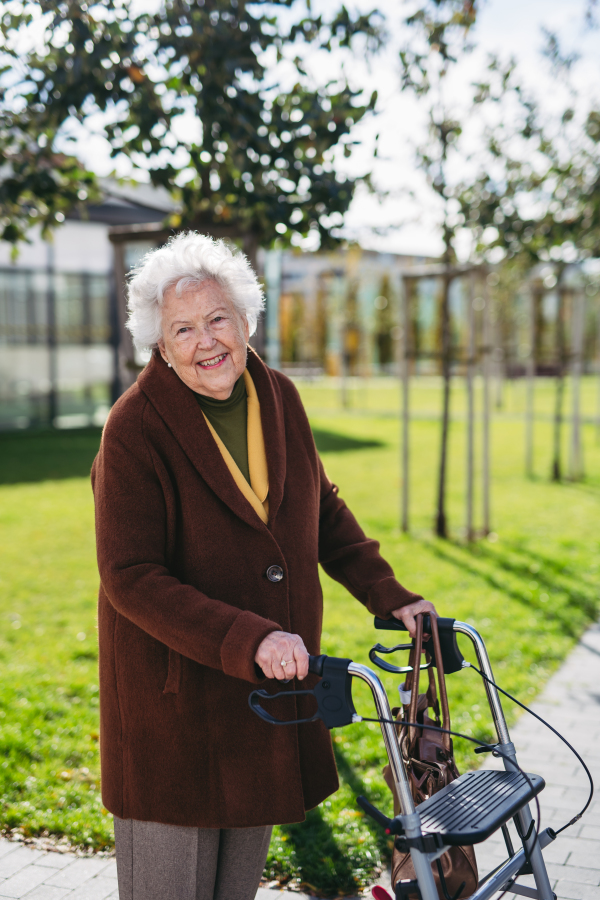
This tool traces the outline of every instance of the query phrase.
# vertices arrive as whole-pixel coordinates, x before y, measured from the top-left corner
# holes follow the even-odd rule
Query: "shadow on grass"
[[[527,558],[531,563],[526,563],[524,571],[528,572],[530,576],[537,578],[541,571],[553,572],[556,577],[568,577],[577,579],[577,569],[563,560],[552,558],[532,551],[527,547],[510,540],[504,540],[503,544],[514,553]],[[479,552],[484,556],[492,557],[496,554],[488,547],[483,545],[479,548]]]
[[[385,446],[384,442],[374,439],[370,439],[358,438],[317,428],[312,429],[316,445],[319,452],[341,452],[346,451],[380,447]]]
[[[338,844],[332,827],[324,818],[320,807],[308,812],[304,823],[280,826],[280,830],[294,850],[295,860],[303,886],[318,891],[321,896],[333,896],[356,893],[356,883],[353,878],[352,865]]]
[[[356,851],[353,853],[354,861],[337,839],[336,830],[325,819],[321,807],[308,812],[304,823],[281,826],[279,827],[295,857],[295,865],[300,875],[303,885],[322,896],[355,895],[358,890],[354,868],[357,864]],[[341,750],[334,746],[336,762],[340,779],[348,785],[354,795],[368,795],[369,789],[362,780],[359,773],[348,760]],[[365,817],[363,821],[369,830],[376,838],[380,854],[384,857],[389,856],[388,841],[382,830]],[[363,864],[369,864],[369,860],[363,860]],[[340,824],[340,833],[344,827]]]
[[[44,430],[0,433],[0,484],[13,484],[89,476],[94,458],[98,451],[102,431],[99,427],[64,431]],[[372,439],[363,439],[319,429],[313,431],[319,452],[336,452],[381,447],[385,443]]]
[[[0,484],[12,484],[81,477],[89,477],[91,466],[100,444],[101,428],[90,428],[65,431],[43,430],[0,434]]]
[[[482,544],[468,546],[449,541],[444,544],[425,539],[424,543],[433,555],[480,579],[492,588],[528,607],[543,612],[545,618],[558,624],[564,632],[572,637],[579,637],[582,625],[596,617],[598,610],[597,588],[585,582],[565,566],[517,545],[510,545],[506,552],[498,547],[492,548]],[[549,601],[544,602],[534,594],[534,590],[516,585],[503,578],[504,573],[522,579],[534,580],[538,589],[551,595]],[[565,594],[568,602],[557,604],[557,594]],[[486,563],[493,565],[493,569],[484,567]],[[531,569],[533,560],[535,564],[535,571]],[[519,554],[525,559],[518,559]]]

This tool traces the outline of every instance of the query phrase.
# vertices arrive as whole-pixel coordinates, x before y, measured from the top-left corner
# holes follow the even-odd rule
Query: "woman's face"
[[[162,309],[162,338],[157,342],[162,358],[171,365],[182,381],[196,393],[222,400],[229,398],[237,380],[245,369],[249,331],[247,322],[235,308],[221,287],[215,281],[206,281],[199,286],[190,288],[177,297],[174,286],[165,293]]]

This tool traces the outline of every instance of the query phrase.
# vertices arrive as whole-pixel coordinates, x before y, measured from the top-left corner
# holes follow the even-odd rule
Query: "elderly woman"
[[[323,470],[297,389],[284,375],[268,368],[247,344],[263,305],[261,288],[245,257],[219,241],[189,232],[148,254],[133,274],[129,287],[130,329],[137,346],[154,348],[149,364],[111,411],[93,469],[100,587],[99,608],[102,785],[104,805],[114,814],[120,898],[129,900],[252,900],[260,882],[273,824],[296,822],[339,787],[329,733],[321,722],[278,728],[270,727],[249,710],[248,695],[258,682],[306,678],[309,653],[318,655],[323,611],[318,563],[374,614],[399,617],[413,630],[415,612],[434,610],[431,604],[399,585],[374,540],[368,540]],[[280,715],[297,719],[311,714],[303,698],[281,701]]]

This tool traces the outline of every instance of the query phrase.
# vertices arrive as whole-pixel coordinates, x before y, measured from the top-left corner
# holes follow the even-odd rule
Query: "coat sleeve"
[[[406,589],[396,580],[392,568],[379,553],[379,542],[367,538],[350,510],[339,496],[337,486],[330,482],[319,457],[320,490],[319,560],[327,574],[340,583],[373,614],[388,619],[393,611],[423,597]]]
[[[115,610],[168,647],[201,664],[222,670],[225,674],[256,683],[262,679],[253,659],[260,643],[268,634],[282,628],[277,623],[208,596],[192,586],[184,584],[171,574],[168,567],[167,538],[168,494],[154,464],[152,454],[144,439],[143,409],[127,417],[115,406],[106,424],[100,449],[92,470],[92,483],[95,497],[97,554],[102,587]]]

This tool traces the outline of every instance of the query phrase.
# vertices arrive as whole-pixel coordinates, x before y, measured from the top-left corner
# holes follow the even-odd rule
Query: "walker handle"
[[[319,676],[319,680],[313,689],[287,690],[271,693],[263,689],[253,690],[249,696],[249,707],[266,722],[277,725],[295,725],[308,723],[320,718],[329,729],[353,723],[356,715],[351,693],[351,685],[352,677],[348,670],[352,660],[321,655],[317,657],[309,656],[309,671]],[[282,720],[274,717],[262,707],[261,701],[310,695],[316,699],[317,711],[308,718],[293,720]]]

